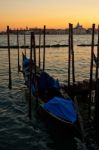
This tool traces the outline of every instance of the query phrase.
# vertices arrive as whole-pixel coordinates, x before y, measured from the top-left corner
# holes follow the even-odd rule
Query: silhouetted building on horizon
[[[85,28],[78,22],[76,26],[74,27],[73,28],[73,34],[79,35],[80,34],[91,34],[92,32],[92,28],[88,28],[88,29]],[[25,31],[25,33],[30,35],[31,32],[34,32],[34,34],[40,34],[40,31],[42,35],[43,33],[43,28],[40,28],[36,27],[30,28],[26,26],[26,28],[22,28],[18,29],[19,33],[20,34],[24,34]],[[58,34],[62,35],[67,34],[69,33],[69,29],[68,28],[60,29],[61,28],[57,29],[51,28],[46,28],[46,34],[53,35],[60,35]],[[10,27],[10,33],[15,34],[17,34],[17,29],[13,28],[12,30]],[[6,34],[6,31],[2,31],[4,32],[0,32],[0,34]],[[95,29],[95,34],[97,34],[97,29]]]

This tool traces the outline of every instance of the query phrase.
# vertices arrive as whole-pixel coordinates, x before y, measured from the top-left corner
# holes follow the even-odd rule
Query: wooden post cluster
[[[92,89],[93,75],[93,66],[94,68],[93,63],[95,60],[96,66],[95,79],[96,83],[95,88],[95,121],[96,123],[99,118],[98,116],[97,118],[97,114],[99,114],[99,107],[98,109],[99,105],[99,90],[98,92],[99,86],[98,88],[99,82],[98,72],[99,70],[99,25],[98,28],[98,34],[97,49],[97,53],[95,57],[94,48],[95,43],[94,45],[95,37],[95,24],[93,24],[92,27],[92,37],[91,52],[91,56],[90,71],[90,75],[89,90],[89,101],[88,116],[89,120],[91,117],[91,105],[92,93]]]

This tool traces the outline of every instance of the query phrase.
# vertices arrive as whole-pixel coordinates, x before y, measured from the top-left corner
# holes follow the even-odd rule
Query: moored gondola
[[[63,137],[65,138],[69,136],[73,137],[75,136],[80,138],[81,139],[82,139],[82,135],[79,123],[78,114],[74,103],[68,95],[67,93],[63,94],[64,93],[62,88],[58,80],[57,80],[52,77],[47,73],[39,69],[39,67],[36,67],[36,77],[34,74],[34,64],[32,60],[32,68],[31,89],[31,95],[37,99],[38,99],[37,115],[41,116],[40,117],[46,124],[52,133],[53,134],[59,136],[63,138]],[[23,53],[23,71],[25,82],[29,89],[30,83],[30,59],[28,59]],[[35,77],[35,81],[34,79]]]

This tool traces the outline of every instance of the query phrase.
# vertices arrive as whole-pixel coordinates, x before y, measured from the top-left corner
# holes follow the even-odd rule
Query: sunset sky
[[[92,23],[99,24],[99,0],[0,0],[0,30],[5,30],[7,25],[8,25],[12,28],[23,28],[27,26],[30,27],[42,27],[46,24],[47,28],[64,28],[68,27],[68,23],[73,23],[74,25],[74,27],[77,23],[78,22],[85,27],[91,27]]]

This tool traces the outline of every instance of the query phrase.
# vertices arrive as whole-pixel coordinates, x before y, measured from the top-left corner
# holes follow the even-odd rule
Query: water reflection
[[[14,149],[17,150],[33,150],[31,149],[38,150],[49,150],[53,149],[53,142],[51,138],[47,133],[46,129],[44,125],[39,119],[37,120],[34,119],[31,123],[28,118],[28,109],[27,96],[25,96],[29,94],[26,93],[27,89],[25,85],[24,84],[23,76],[20,72],[18,75],[17,66],[17,49],[11,49],[11,65],[12,71],[11,69],[12,77],[12,86],[13,86],[12,90],[8,90],[8,53],[6,49],[0,49],[0,149],[3,150],[9,149],[10,150]],[[46,48],[46,66],[45,64],[46,71],[56,78],[58,78],[61,82],[65,82],[67,81],[68,57],[68,49],[67,47],[65,48]],[[74,42],[75,64],[76,81],[81,80],[89,78],[90,64],[90,48],[88,47],[82,48],[84,47],[77,47],[76,44],[88,43],[92,42],[91,41],[90,35],[82,35],[80,36],[74,36]],[[59,36],[54,35],[52,36],[50,35],[46,37],[46,41],[49,43],[56,40],[59,41],[63,40],[65,45],[66,44],[68,43],[68,37],[67,35]],[[0,34],[0,45],[4,45],[7,44],[6,37],[5,35],[1,36]],[[11,42],[12,44],[16,44],[16,36],[14,35],[12,36],[11,37]],[[20,44],[23,44],[24,40],[24,36],[20,36]],[[20,49],[20,64],[21,66],[22,58],[22,49]],[[31,37],[27,35],[26,40],[28,45],[30,41],[29,39]],[[31,50],[27,49],[27,55],[29,56],[30,51]],[[38,35],[37,37],[36,35],[36,43],[37,41]],[[42,50],[41,48],[41,58],[42,56]],[[37,50],[37,55],[38,53],[38,48]],[[37,60],[38,62],[38,58],[37,56]],[[41,62],[42,64],[42,59]]]

